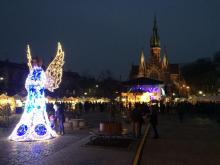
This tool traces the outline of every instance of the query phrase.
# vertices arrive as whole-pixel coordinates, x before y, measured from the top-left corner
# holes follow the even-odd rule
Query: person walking
[[[157,132],[158,118],[158,113],[157,115],[158,111],[157,113],[158,109],[158,107],[155,103],[155,105],[152,105],[150,109],[151,110],[150,119],[150,123],[154,132],[154,137],[152,137],[156,139],[159,138],[158,131]]]
[[[55,116],[52,111],[51,113],[50,111],[49,115],[49,119],[50,123],[52,129],[55,130]]]
[[[56,117],[58,121],[59,130],[59,134],[62,135],[64,135],[65,134],[64,127],[63,123],[65,122],[64,110],[59,106],[56,104],[55,103],[54,108],[56,113]]]
[[[142,110],[144,110],[140,107],[142,106],[138,104],[135,104],[135,108],[132,110],[130,115],[132,122],[132,129],[133,135],[137,138],[141,137],[142,125],[144,122],[142,114]]]

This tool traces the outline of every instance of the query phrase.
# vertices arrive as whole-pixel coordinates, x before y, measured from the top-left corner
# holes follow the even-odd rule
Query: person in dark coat
[[[156,104],[151,106],[150,122],[150,123],[154,132],[154,138],[156,138],[154,139],[159,138],[158,131],[157,132],[158,118],[158,114],[157,114],[159,109],[157,105]]]
[[[132,121],[133,135],[137,138],[141,136],[141,133],[142,125],[144,122],[142,114],[142,110],[143,110],[140,105],[136,104],[134,109],[131,112],[130,116]]]
[[[59,106],[56,104],[55,103],[54,108],[56,113],[56,117],[58,121],[59,131],[60,135],[64,135],[65,134],[64,127],[63,123],[65,122],[64,110]]]

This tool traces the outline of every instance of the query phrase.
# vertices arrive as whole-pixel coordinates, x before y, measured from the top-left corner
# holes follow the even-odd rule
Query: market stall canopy
[[[0,97],[0,99],[8,99],[10,97],[4,94],[1,94]]]
[[[142,78],[138,78],[123,82],[122,85],[127,86],[142,85],[156,85],[163,84],[163,81],[161,81],[157,80],[144,77],[140,77]]]
[[[64,100],[65,101],[70,101],[77,102],[79,100],[77,98],[73,97],[69,97]]]

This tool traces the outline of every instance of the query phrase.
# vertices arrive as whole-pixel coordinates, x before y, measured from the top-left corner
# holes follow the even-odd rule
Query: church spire
[[[160,41],[158,33],[157,23],[156,16],[154,18],[153,31],[152,35],[150,39],[150,44],[151,54],[151,58],[153,62],[159,65],[160,61],[161,61],[160,52],[161,48],[160,47]]]
[[[150,41],[150,46],[151,48],[156,47],[160,47],[160,38],[159,38],[157,25],[156,14],[154,17],[153,31]]]
[[[139,66],[138,77],[145,77],[146,75],[146,65],[145,61],[144,52],[142,48],[141,55],[140,62]]]
[[[167,69],[168,67],[169,62],[168,64],[167,51],[166,46],[164,46],[164,53],[162,61],[162,67],[163,69]]]

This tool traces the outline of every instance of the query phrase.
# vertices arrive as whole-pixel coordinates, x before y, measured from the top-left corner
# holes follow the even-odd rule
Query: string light
[[[59,87],[60,82],[61,84],[62,78],[63,69],[62,67],[64,64],[64,50],[63,52],[62,47],[60,43],[58,42],[57,52],[55,57],[54,59],[49,65],[46,71],[47,81],[47,83],[46,88],[52,92]]]
[[[28,94],[25,106],[24,111],[19,122],[16,126],[12,133],[9,137],[10,140],[19,141],[25,141],[42,140],[49,139],[57,136],[56,132],[50,127],[50,124],[46,110],[46,103],[44,93],[44,85],[46,82],[46,76],[42,68],[34,66],[28,76],[25,83],[25,86],[28,92]]]
[[[28,60],[27,64],[29,68],[29,70],[30,72],[32,68],[31,61],[32,60],[31,53],[29,45],[27,45],[27,53],[26,51],[27,55],[27,60]]]
[[[45,97],[44,92],[45,87],[52,91],[58,88],[61,82],[63,69],[62,68],[64,64],[64,51],[62,51],[62,46],[58,42],[57,53],[54,59],[50,64],[47,69],[45,73],[41,67],[37,66],[31,66],[31,54],[29,44],[27,47],[27,54],[28,66],[31,72],[29,73],[25,83],[25,87],[28,92],[28,94],[24,110],[20,120],[9,137],[10,140],[19,141],[24,141],[43,140],[58,136],[55,131],[51,128],[50,124],[46,110],[46,101]]]

